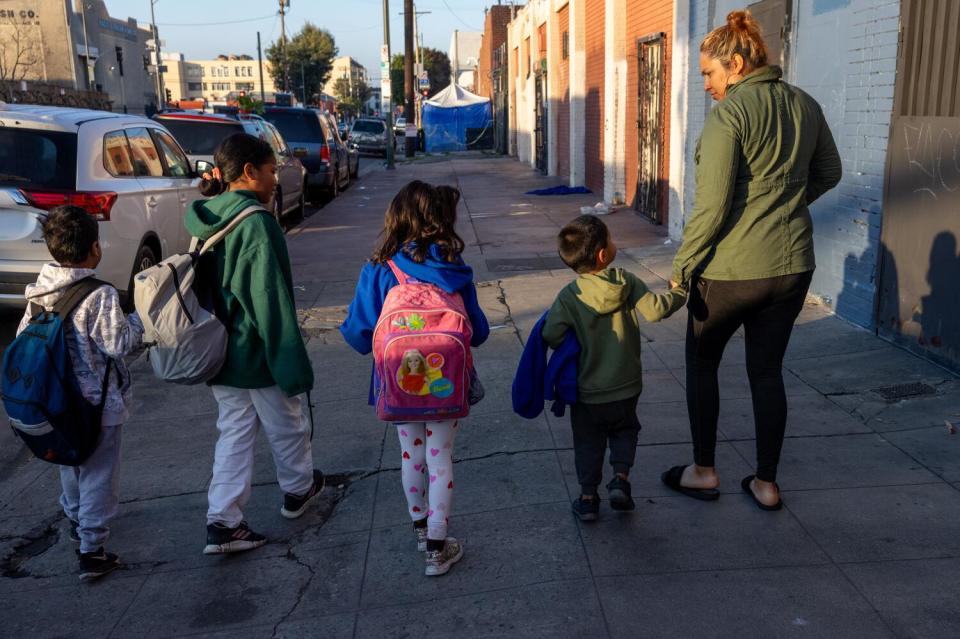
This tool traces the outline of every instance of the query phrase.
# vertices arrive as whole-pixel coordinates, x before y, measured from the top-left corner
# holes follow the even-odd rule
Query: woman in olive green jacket
[[[787,407],[782,375],[782,361],[795,320],[802,308],[815,265],[812,226],[808,205],[839,182],[842,164],[819,104],[806,93],[782,81],[780,68],[768,65],[766,49],[756,23],[748,11],[735,11],[701,43],[700,65],[706,91],[719,103],[708,116],[696,152],[696,192],[694,209],[684,229],[683,242],[675,258],[671,285],[690,285],[686,350],[687,399],[694,453],[694,465],[673,467],[662,475],[663,482],[678,492],[703,500],[717,499],[719,479],[714,465],[719,406],[718,369],[725,346],[739,327],[744,328],[747,369],[752,394],[757,444],[757,473],[744,478],[740,486],[763,510],[779,509],[782,504],[775,479],[785,428]]]

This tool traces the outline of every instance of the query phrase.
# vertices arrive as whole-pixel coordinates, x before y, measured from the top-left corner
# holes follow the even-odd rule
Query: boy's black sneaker
[[[599,512],[599,497],[595,495],[592,500],[585,500],[579,497],[572,502],[572,511],[577,516],[580,521],[588,522],[597,520]]]
[[[237,527],[231,528],[219,523],[207,524],[207,544],[204,549],[203,554],[221,554],[237,552],[253,549],[266,544],[266,537],[250,530],[246,522],[241,522]]]
[[[70,519],[69,524],[68,538],[74,543],[79,544],[81,540],[78,529],[79,525],[77,521]]]
[[[104,548],[100,547],[97,551],[85,553],[78,552],[80,565],[80,574],[79,579],[82,581],[91,581],[99,578],[109,573],[118,568],[122,565],[119,561],[117,554],[105,552]]]
[[[315,469],[313,472],[314,482],[310,489],[304,495],[300,496],[289,493],[284,494],[284,501],[281,511],[282,516],[289,519],[293,519],[298,518],[304,514],[310,502],[316,498],[322,491],[325,485],[325,476],[321,471]]]
[[[614,475],[613,480],[607,484],[608,496],[611,508],[620,511],[631,511],[635,509],[635,503],[631,495],[631,485],[628,481]]]

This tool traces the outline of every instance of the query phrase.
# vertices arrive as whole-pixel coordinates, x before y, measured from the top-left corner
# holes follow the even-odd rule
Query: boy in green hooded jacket
[[[562,228],[558,238],[560,258],[580,276],[560,291],[549,312],[541,334],[551,348],[560,346],[568,330],[574,330],[581,349],[578,362],[577,401],[571,408],[575,463],[582,494],[573,503],[573,511],[583,522],[596,520],[600,509],[597,488],[601,481],[604,456],[609,443],[610,460],[615,476],[607,486],[611,507],[617,510],[631,510],[635,508],[628,476],[634,461],[639,429],[636,408],[642,388],[641,347],[638,313],[651,323],[666,318],[683,306],[686,300],[686,289],[677,288],[656,295],[637,277],[621,268],[608,268],[616,256],[616,246],[606,225],[594,215],[583,215]]]

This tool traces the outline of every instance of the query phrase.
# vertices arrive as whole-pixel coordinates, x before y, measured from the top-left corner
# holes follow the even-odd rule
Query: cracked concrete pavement
[[[474,155],[401,165],[393,173],[377,169],[287,234],[303,330],[316,372],[314,459],[330,478],[319,504],[299,521],[283,520],[269,449],[260,441],[248,519],[271,543],[257,550],[232,557],[203,557],[205,511],[217,412],[209,388],[158,385],[142,360],[135,363],[135,417],[124,427],[120,510],[109,545],[128,567],[92,585],[78,583],[74,551],[57,504],[57,469],[27,456],[7,428],[0,431],[0,636],[302,637],[523,636],[533,637],[734,636],[953,637],[960,634],[956,578],[960,565],[960,441],[944,424],[960,420],[960,382],[953,375],[834,317],[817,304],[808,303],[795,330],[784,372],[791,408],[780,479],[787,508],[779,513],[760,513],[739,491],[739,479],[753,469],[752,410],[740,336],[732,339],[722,368],[719,458],[723,497],[707,505],[671,493],[658,482],[661,470],[690,459],[684,390],[685,310],[659,324],[643,324],[645,388],[638,411],[643,427],[632,481],[639,508],[626,516],[604,508],[596,525],[580,525],[570,516],[569,501],[577,490],[568,422],[549,415],[526,421],[511,413],[509,393],[515,365],[532,325],[572,275],[557,262],[553,237],[593,196],[533,197],[523,192],[556,183],[511,160]],[[399,446],[392,427],[378,422],[366,402],[370,361],[351,352],[337,332],[363,260],[374,244],[386,204],[401,185],[412,178],[459,185],[463,193],[459,225],[493,332],[475,357],[488,394],[461,430],[455,449],[457,489],[450,531],[465,541],[465,559],[442,579],[426,579],[407,519],[399,479]],[[665,286],[673,252],[662,229],[623,209],[606,218],[622,250],[617,261],[656,288]],[[883,392],[909,382],[907,397],[891,400]]]

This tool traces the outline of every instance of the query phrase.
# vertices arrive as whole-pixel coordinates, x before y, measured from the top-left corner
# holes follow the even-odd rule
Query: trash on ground
[[[490,332],[491,331],[497,330],[501,329],[506,328],[508,327],[505,325],[493,325],[489,327]]]
[[[950,421],[949,420],[945,420],[946,429],[948,434],[952,435],[956,434],[957,430],[956,426]]]
[[[593,193],[591,190],[583,186],[571,187],[564,185],[560,185],[552,187],[532,190],[524,194],[531,195],[543,196],[560,195],[583,194]]]
[[[612,211],[611,207],[604,202],[599,202],[592,207],[586,206],[580,209],[582,215],[594,215],[601,216],[610,214]]]
[[[663,242],[664,245],[670,245],[673,243],[671,239],[668,239]]]

